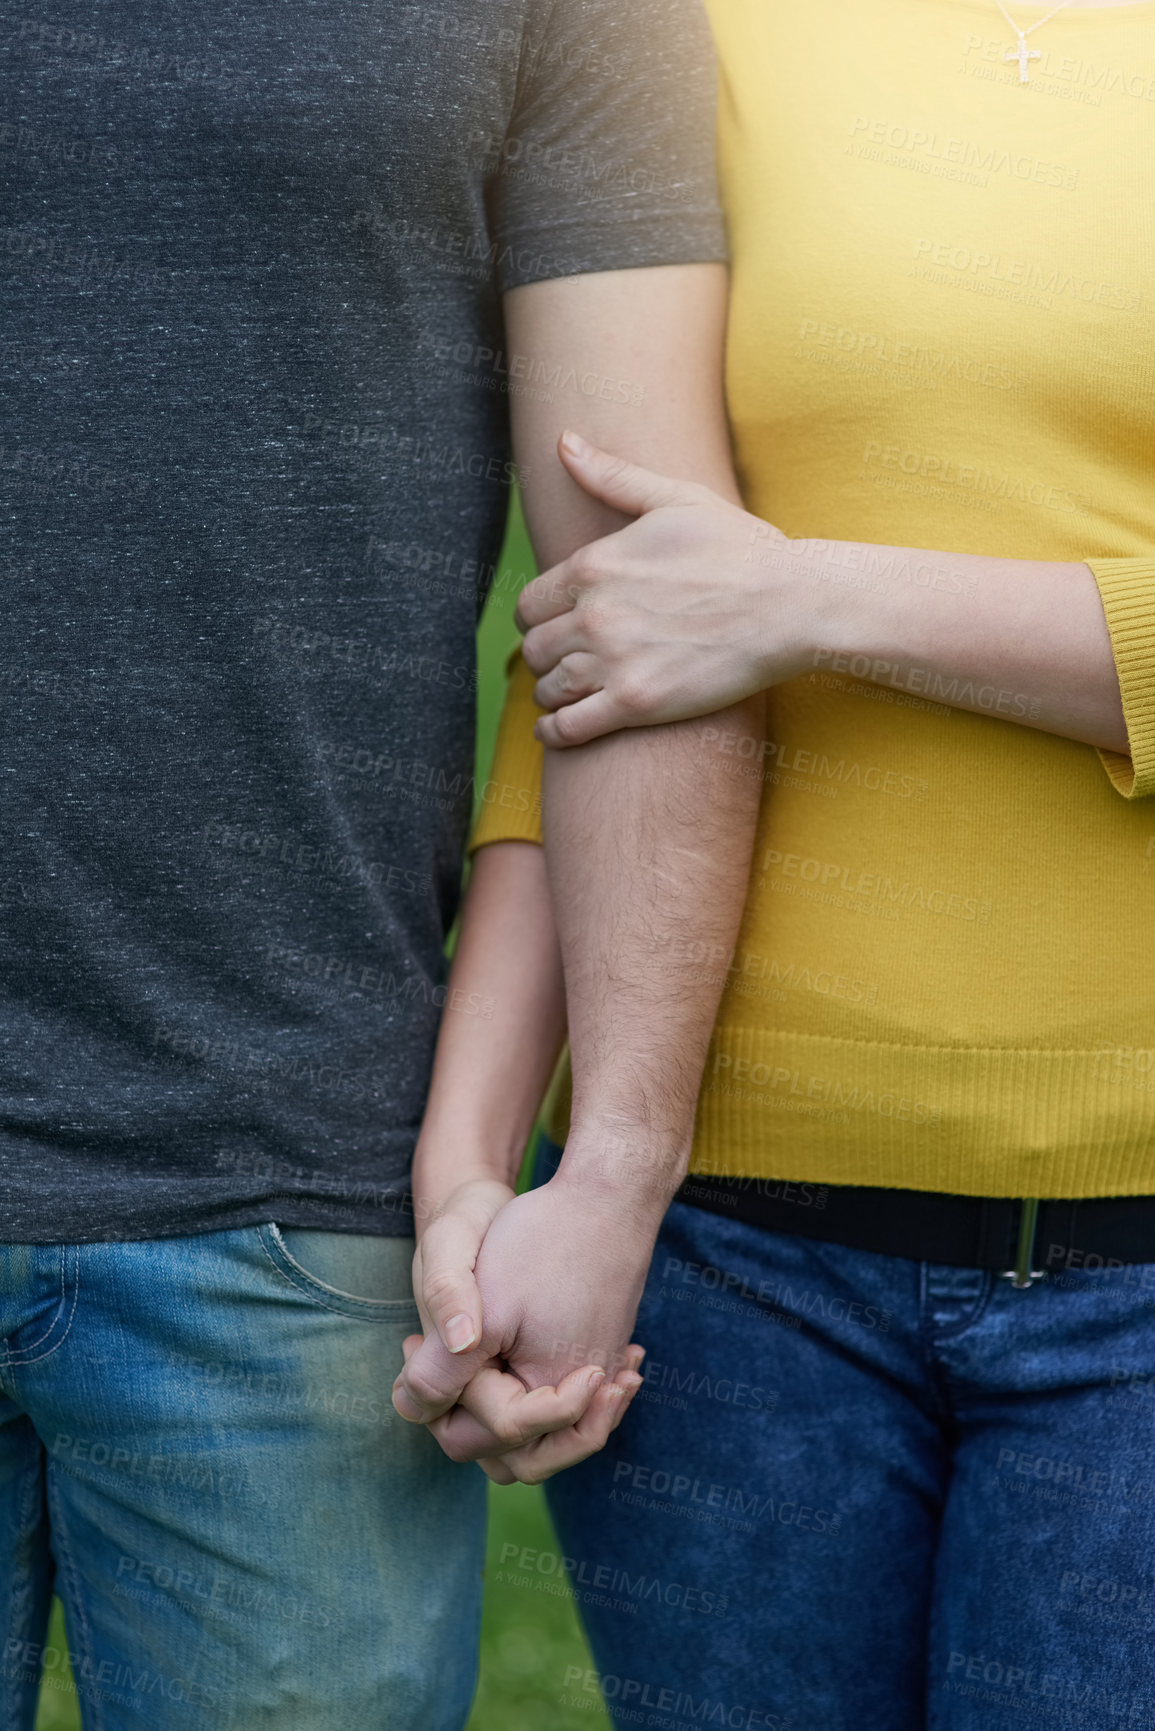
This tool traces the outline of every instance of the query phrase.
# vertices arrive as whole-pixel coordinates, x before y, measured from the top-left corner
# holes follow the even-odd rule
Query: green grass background
[[[583,1696],[583,1709],[561,1705],[567,1666],[592,1664],[571,1598],[550,1591],[557,1581],[518,1569],[501,1571],[502,1546],[510,1543],[548,1551],[555,1549],[541,1490],[515,1486],[490,1491],[490,1519],[480,1685],[467,1731],[580,1731],[609,1731],[609,1722],[592,1694]],[[488,773],[505,687],[504,664],[517,636],[512,617],[517,591],[536,569],[515,500],[497,581],[478,633],[480,669],[477,754],[479,785]],[[42,1691],[36,1731],[80,1731],[78,1701],[70,1679],[55,1672]],[[59,1651],[67,1646],[60,1604],[55,1605],[49,1643]],[[520,1577],[515,1583],[496,1579],[502,1572]]]

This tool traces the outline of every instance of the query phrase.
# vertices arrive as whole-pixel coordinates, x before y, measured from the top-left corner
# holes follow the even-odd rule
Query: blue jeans
[[[64,1662],[43,1640],[53,1585],[62,1598],[85,1731],[460,1731],[468,1714],[476,1674],[485,1511],[483,1474],[449,1462],[428,1432],[400,1421],[389,1402],[403,1337],[420,1326],[408,1283],[412,1241],[263,1226],[168,1240],[92,1245],[0,1245],[0,1723],[6,1731],[31,1731],[41,1669],[49,1679]]]
[[[1088,1731],[1155,1724],[1155,1263],[1098,1273],[1069,1269],[1021,1291],[999,1275],[861,1252],[743,1224],[676,1202],[659,1236],[635,1335],[647,1349],[644,1384],[606,1450],[550,1482],[546,1492],[598,1668],[566,1675],[566,1703],[594,1700],[600,1682],[615,1725],[682,1731],[704,1724],[781,1731]],[[550,1175],[559,1154],[547,1146],[538,1158],[538,1182]]]

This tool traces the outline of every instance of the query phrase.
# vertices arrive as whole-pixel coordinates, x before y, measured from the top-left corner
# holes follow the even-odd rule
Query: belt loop
[[[1033,1269],[1034,1254],[1038,1223],[1039,1200],[1034,1198],[1022,1198],[1015,1268],[1004,1272],[1016,1289],[1023,1289],[1032,1285],[1035,1280],[1042,1278],[1045,1271]]]

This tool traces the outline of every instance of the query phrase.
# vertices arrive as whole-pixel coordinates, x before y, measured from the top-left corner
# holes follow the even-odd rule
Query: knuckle
[[[508,1414],[499,1414],[490,1427],[501,1446],[501,1454],[524,1445],[526,1438],[523,1428],[517,1420]]]
[[[404,1385],[413,1400],[423,1406],[436,1406],[442,1404],[444,1399],[444,1392],[433,1377],[422,1366],[416,1366],[411,1362],[404,1373]]]
[[[594,541],[577,550],[570,560],[570,574],[585,583],[596,581],[607,569],[607,557],[600,542]]]
[[[460,1303],[462,1298],[462,1284],[456,1275],[446,1270],[434,1270],[426,1273],[422,1286],[423,1297],[429,1309],[437,1315],[450,1306]]]
[[[523,658],[531,671],[540,676],[547,672],[549,664],[543,649],[542,634],[539,627],[534,627],[526,636],[522,645]]]
[[[593,650],[600,651],[607,649],[612,645],[617,634],[616,624],[612,607],[603,602],[598,603],[589,603],[582,609],[581,624],[584,635]]]
[[[574,664],[572,657],[567,656],[558,664],[557,673],[557,685],[564,694],[573,695],[581,686],[580,675]]]
[[[563,743],[577,743],[582,736],[581,723],[571,708],[564,708],[557,711],[553,717],[553,725],[558,738]]]
[[[615,695],[620,708],[628,714],[641,714],[646,712],[650,706],[648,690],[644,682],[634,676],[627,675],[618,683]]]

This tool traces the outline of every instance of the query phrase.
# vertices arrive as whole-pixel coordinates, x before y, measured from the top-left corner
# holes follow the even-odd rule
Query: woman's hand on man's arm
[[[702,715],[813,669],[845,674],[1125,754],[1128,738],[1111,640],[1094,574],[1085,563],[1024,560],[852,542],[791,539],[704,486],[666,478],[565,434],[558,449],[569,472],[588,492],[638,521],[579,550],[530,584],[518,605],[526,662],[539,677],[535,699],[551,713],[538,722],[537,735],[551,747],[580,745],[613,731]]]

